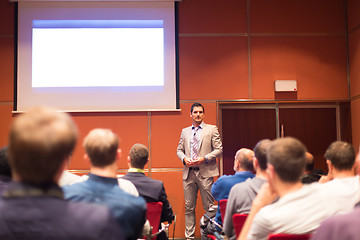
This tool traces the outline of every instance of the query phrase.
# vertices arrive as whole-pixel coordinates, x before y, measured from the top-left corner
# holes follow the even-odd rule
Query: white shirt
[[[248,240],[259,239],[267,239],[268,233],[308,234],[312,232],[319,227],[320,223],[327,218],[334,215],[350,212],[360,200],[360,187],[359,176],[347,178],[337,179],[330,182],[323,184],[314,183],[305,185],[299,190],[288,194],[282,197],[276,202],[270,205],[264,207],[256,214],[248,236]]]

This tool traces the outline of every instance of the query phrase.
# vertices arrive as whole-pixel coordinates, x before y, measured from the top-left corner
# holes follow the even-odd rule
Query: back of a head
[[[308,152],[306,152],[306,160],[307,158],[306,167],[306,171],[310,171],[309,172],[313,170],[314,168],[314,158],[312,154]]]
[[[145,145],[137,143],[138,144],[134,144],[130,150],[129,155],[130,159],[131,167],[143,169],[146,164],[148,160],[149,154],[147,147]]]
[[[268,163],[272,165],[276,173],[283,182],[295,183],[299,181],[305,169],[306,161],[306,157],[305,153],[307,148],[298,140],[294,138],[290,137],[281,138],[274,140],[268,149],[267,155]]]
[[[259,164],[261,170],[263,170],[263,171],[267,169],[267,150],[272,143],[272,141],[268,139],[263,139],[258,142],[254,148],[254,154]]]
[[[243,148],[239,150],[238,150],[235,156],[235,159],[238,161],[241,168],[246,171],[254,171],[253,165],[253,161],[252,157],[253,155],[253,151],[249,149]]]
[[[0,174],[1,176],[12,177],[11,169],[9,164],[8,155],[8,148],[9,147],[5,146],[0,149]]]
[[[115,162],[119,145],[119,140],[118,136],[109,129],[102,129],[98,128],[90,131],[83,141],[83,146],[86,152],[90,159],[92,165],[96,167],[104,167],[112,164]]]
[[[54,178],[63,163],[73,150],[77,139],[77,130],[75,125],[71,118],[68,114],[59,112],[49,108],[41,107],[35,107],[15,118],[10,129],[8,151],[10,164],[13,170],[21,180],[23,182],[38,184],[46,184],[54,181]]]
[[[335,169],[340,170],[350,170],[352,169],[355,162],[355,152],[354,147],[350,144],[346,142],[340,141],[336,141],[331,144],[326,151],[325,155],[324,155],[327,160],[330,160]]]

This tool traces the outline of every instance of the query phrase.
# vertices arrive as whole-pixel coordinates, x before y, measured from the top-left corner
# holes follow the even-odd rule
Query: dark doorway
[[[350,119],[349,103],[283,103],[259,104],[249,103],[228,105],[220,105],[221,113],[221,126],[224,150],[223,157],[223,174],[234,174],[233,165],[234,156],[237,150],[241,148],[253,148],[259,140],[267,138],[272,139],[282,136],[282,128],[284,136],[291,136],[297,138],[304,143],[310,153],[312,153],[315,159],[315,168],[327,173],[327,168],[325,160],[323,156],[327,148],[333,141],[340,140],[351,142],[351,127],[348,120]]]
[[[259,140],[267,138],[272,139],[276,138],[276,113],[275,109],[222,109],[222,134],[224,151],[223,156],[223,174],[234,174],[233,166],[233,162],[236,151],[242,148],[246,148],[253,149],[253,148]]]

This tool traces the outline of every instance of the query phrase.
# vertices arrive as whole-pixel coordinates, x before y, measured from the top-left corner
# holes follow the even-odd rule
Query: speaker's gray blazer
[[[204,123],[203,126],[199,143],[199,157],[204,157],[208,160],[199,165],[200,170],[200,175],[205,178],[217,176],[219,175],[218,164],[217,166],[216,158],[222,154],[222,144],[218,130],[216,126]],[[192,126],[182,129],[180,140],[177,149],[177,156],[182,162],[185,156],[190,157],[190,142],[191,138]],[[183,180],[186,180],[188,176],[189,168],[187,165],[184,165],[183,172]]]

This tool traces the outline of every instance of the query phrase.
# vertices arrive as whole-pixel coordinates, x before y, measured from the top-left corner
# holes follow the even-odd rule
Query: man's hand
[[[269,183],[264,183],[266,184],[263,184],[259,192],[256,197],[253,201],[252,206],[256,208],[257,209],[259,209],[274,202],[278,195],[271,187]]]
[[[190,166],[195,166],[193,164],[193,160],[190,158],[186,157],[185,156],[183,160],[185,164],[185,165]]]
[[[203,157],[199,157],[195,159],[192,161],[192,165],[193,164],[192,166],[198,166],[199,165],[205,161],[205,158]]]

